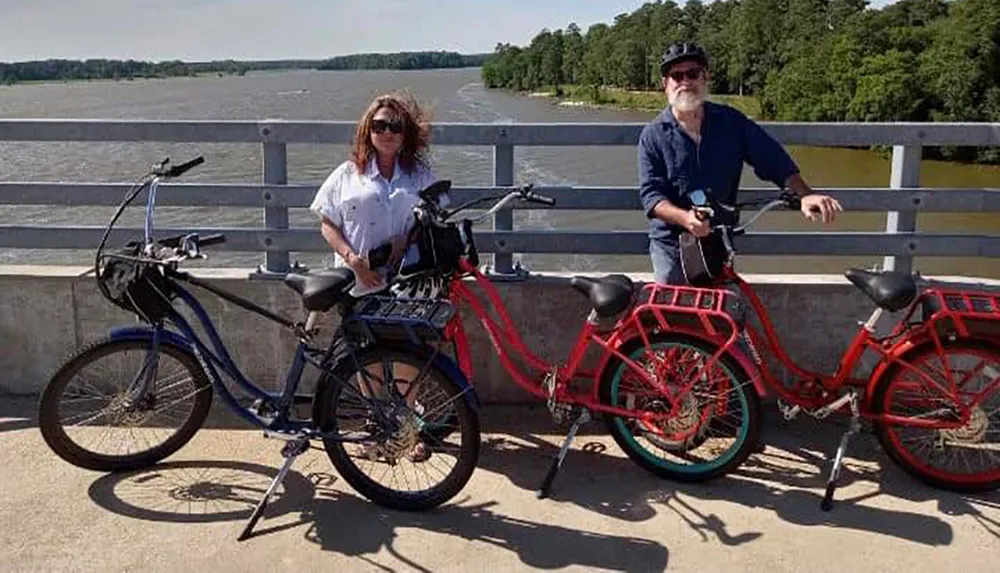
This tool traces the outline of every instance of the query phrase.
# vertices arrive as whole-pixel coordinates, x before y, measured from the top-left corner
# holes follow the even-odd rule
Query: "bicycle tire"
[[[915,457],[904,448],[893,432],[897,425],[882,422],[875,418],[873,425],[876,436],[881,446],[890,459],[910,475],[927,485],[944,490],[966,493],[974,493],[990,491],[1000,488],[1000,467],[993,469],[994,476],[978,480],[963,479],[956,475],[926,467],[916,462]],[[885,412],[887,395],[893,383],[902,370],[900,366],[894,364],[879,380],[872,392],[872,411],[876,416]],[[961,340],[953,341],[941,340],[945,354],[956,351],[969,351],[993,354],[1000,364],[1000,346],[987,341],[973,340]],[[909,362],[915,362],[920,356],[928,354],[937,355],[937,348],[931,343],[912,349],[904,358]]]
[[[462,444],[458,462],[444,480],[428,490],[414,493],[404,492],[383,486],[375,482],[362,472],[345,450],[343,442],[330,437],[323,440],[325,451],[337,471],[361,495],[381,506],[406,511],[420,511],[441,505],[459,493],[470,479],[478,462],[481,440],[478,414],[461,394],[463,389],[436,364],[430,367],[428,375],[434,376],[444,389],[452,405],[461,429]],[[318,385],[314,405],[314,423],[322,432],[337,432],[336,404],[344,386],[335,380],[350,380],[358,371],[355,361],[350,356],[346,356],[333,367],[333,375],[326,374],[322,376]],[[409,360],[411,364],[423,364],[427,357],[425,353],[386,344],[370,346],[358,352],[357,363],[363,367],[388,355],[398,361]]]
[[[177,360],[190,375],[197,389],[194,394],[194,406],[187,418],[176,433],[159,445],[144,451],[126,455],[110,455],[93,452],[73,442],[63,428],[58,415],[58,403],[67,385],[80,370],[93,362],[111,355],[129,350],[139,350],[148,348],[149,340],[122,340],[104,339],[91,344],[67,360],[55,373],[45,387],[39,401],[39,426],[43,439],[53,452],[68,463],[84,469],[106,472],[118,472],[135,470],[150,466],[174,453],[186,444],[201,427],[209,412],[212,401],[212,390],[211,385],[199,361],[190,351],[166,340],[160,340],[160,353],[168,355]]]
[[[653,455],[639,444],[624,426],[628,418],[606,413],[603,417],[609,432],[628,457],[639,466],[659,477],[682,482],[704,482],[726,475],[740,466],[757,449],[762,425],[760,399],[746,372],[735,359],[726,354],[717,361],[735,384],[734,395],[744,408],[745,415],[738,430],[739,444],[718,461],[707,463],[703,469],[682,468],[665,460],[655,460]],[[666,345],[680,345],[693,348],[710,356],[718,350],[718,346],[695,337],[671,333],[649,334],[648,338],[651,348]],[[614,358],[601,374],[599,394],[602,405],[617,406],[615,396],[616,383],[628,366],[619,359]],[[634,361],[646,347],[640,337],[624,345],[620,351]],[[702,441],[694,440],[695,447],[700,446]]]

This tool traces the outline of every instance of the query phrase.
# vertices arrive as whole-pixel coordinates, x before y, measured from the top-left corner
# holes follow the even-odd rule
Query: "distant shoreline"
[[[586,107],[658,113],[668,106],[664,92],[649,90],[628,90],[610,86],[562,85],[560,86],[543,86],[534,90],[509,90],[498,88],[491,88],[522,96],[547,99],[560,106],[577,107]],[[761,115],[759,102],[757,97],[722,94],[709,94],[709,100],[733,106],[753,119],[759,119]]]
[[[464,54],[442,51],[424,51],[420,52],[364,53],[320,59],[298,60],[289,59],[273,60],[222,60],[187,62],[179,60],[152,62],[148,61],[95,59],[80,60],[54,59],[11,62],[0,62],[0,86],[49,82],[88,81],[133,81],[137,79],[163,79],[173,77],[186,77],[244,75],[250,72],[270,72],[300,70],[331,71],[465,69],[481,68],[488,54]]]

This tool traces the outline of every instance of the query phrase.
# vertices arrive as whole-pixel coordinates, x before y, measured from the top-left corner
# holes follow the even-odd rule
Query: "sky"
[[[641,0],[137,0],[0,0],[0,62],[56,58],[80,59],[99,58],[152,60],[271,59],[318,59],[350,53],[440,50],[474,53],[492,52],[497,43],[527,44],[542,28],[563,29],[573,21],[583,30],[597,22],[611,23],[616,15],[633,11],[645,3]],[[869,0],[874,7],[897,0]]]

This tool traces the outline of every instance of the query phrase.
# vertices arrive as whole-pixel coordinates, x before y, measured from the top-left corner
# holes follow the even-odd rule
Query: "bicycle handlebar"
[[[166,157],[162,162],[155,164],[150,174],[158,178],[165,179],[170,179],[179,177],[196,166],[203,164],[205,160],[203,156],[197,156],[197,157],[179,165],[167,168],[167,164],[171,161]]]
[[[505,208],[508,204],[517,199],[527,202],[542,204],[553,207],[556,203],[555,199],[537,193],[532,191],[534,184],[530,183],[525,185],[512,187],[506,195],[487,197],[470,201],[450,212],[444,214],[442,221],[446,220],[461,211],[477,203],[483,202],[487,200],[494,200],[496,201],[492,207],[481,215],[471,220],[474,224],[493,216],[497,212]]]
[[[713,229],[728,231],[731,236],[738,236],[746,233],[747,229],[753,226],[765,213],[778,207],[784,207],[793,210],[801,210],[801,198],[796,194],[787,191],[780,194],[779,198],[765,201],[754,201],[737,204],[734,208],[716,203],[717,205],[731,212],[743,207],[760,207],[751,218],[741,225],[712,225]],[[714,215],[713,207],[696,207],[697,210],[704,211],[710,217]]]

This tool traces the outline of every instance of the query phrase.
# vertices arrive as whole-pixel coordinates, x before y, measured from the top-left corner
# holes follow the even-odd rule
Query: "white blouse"
[[[359,173],[352,161],[345,161],[330,174],[319,188],[309,210],[320,216],[325,217],[341,229],[346,240],[359,257],[367,257],[369,251],[391,241],[393,237],[406,233],[411,227],[414,221],[412,209],[419,201],[419,192],[437,180],[431,170],[418,165],[412,173],[405,173],[397,162],[391,180],[386,180],[379,171],[373,155],[364,173]],[[382,289],[384,285],[368,287],[358,280],[351,292],[352,296],[359,296]],[[339,254],[334,254],[336,267],[348,266]],[[384,282],[386,277],[387,268],[377,269]]]

